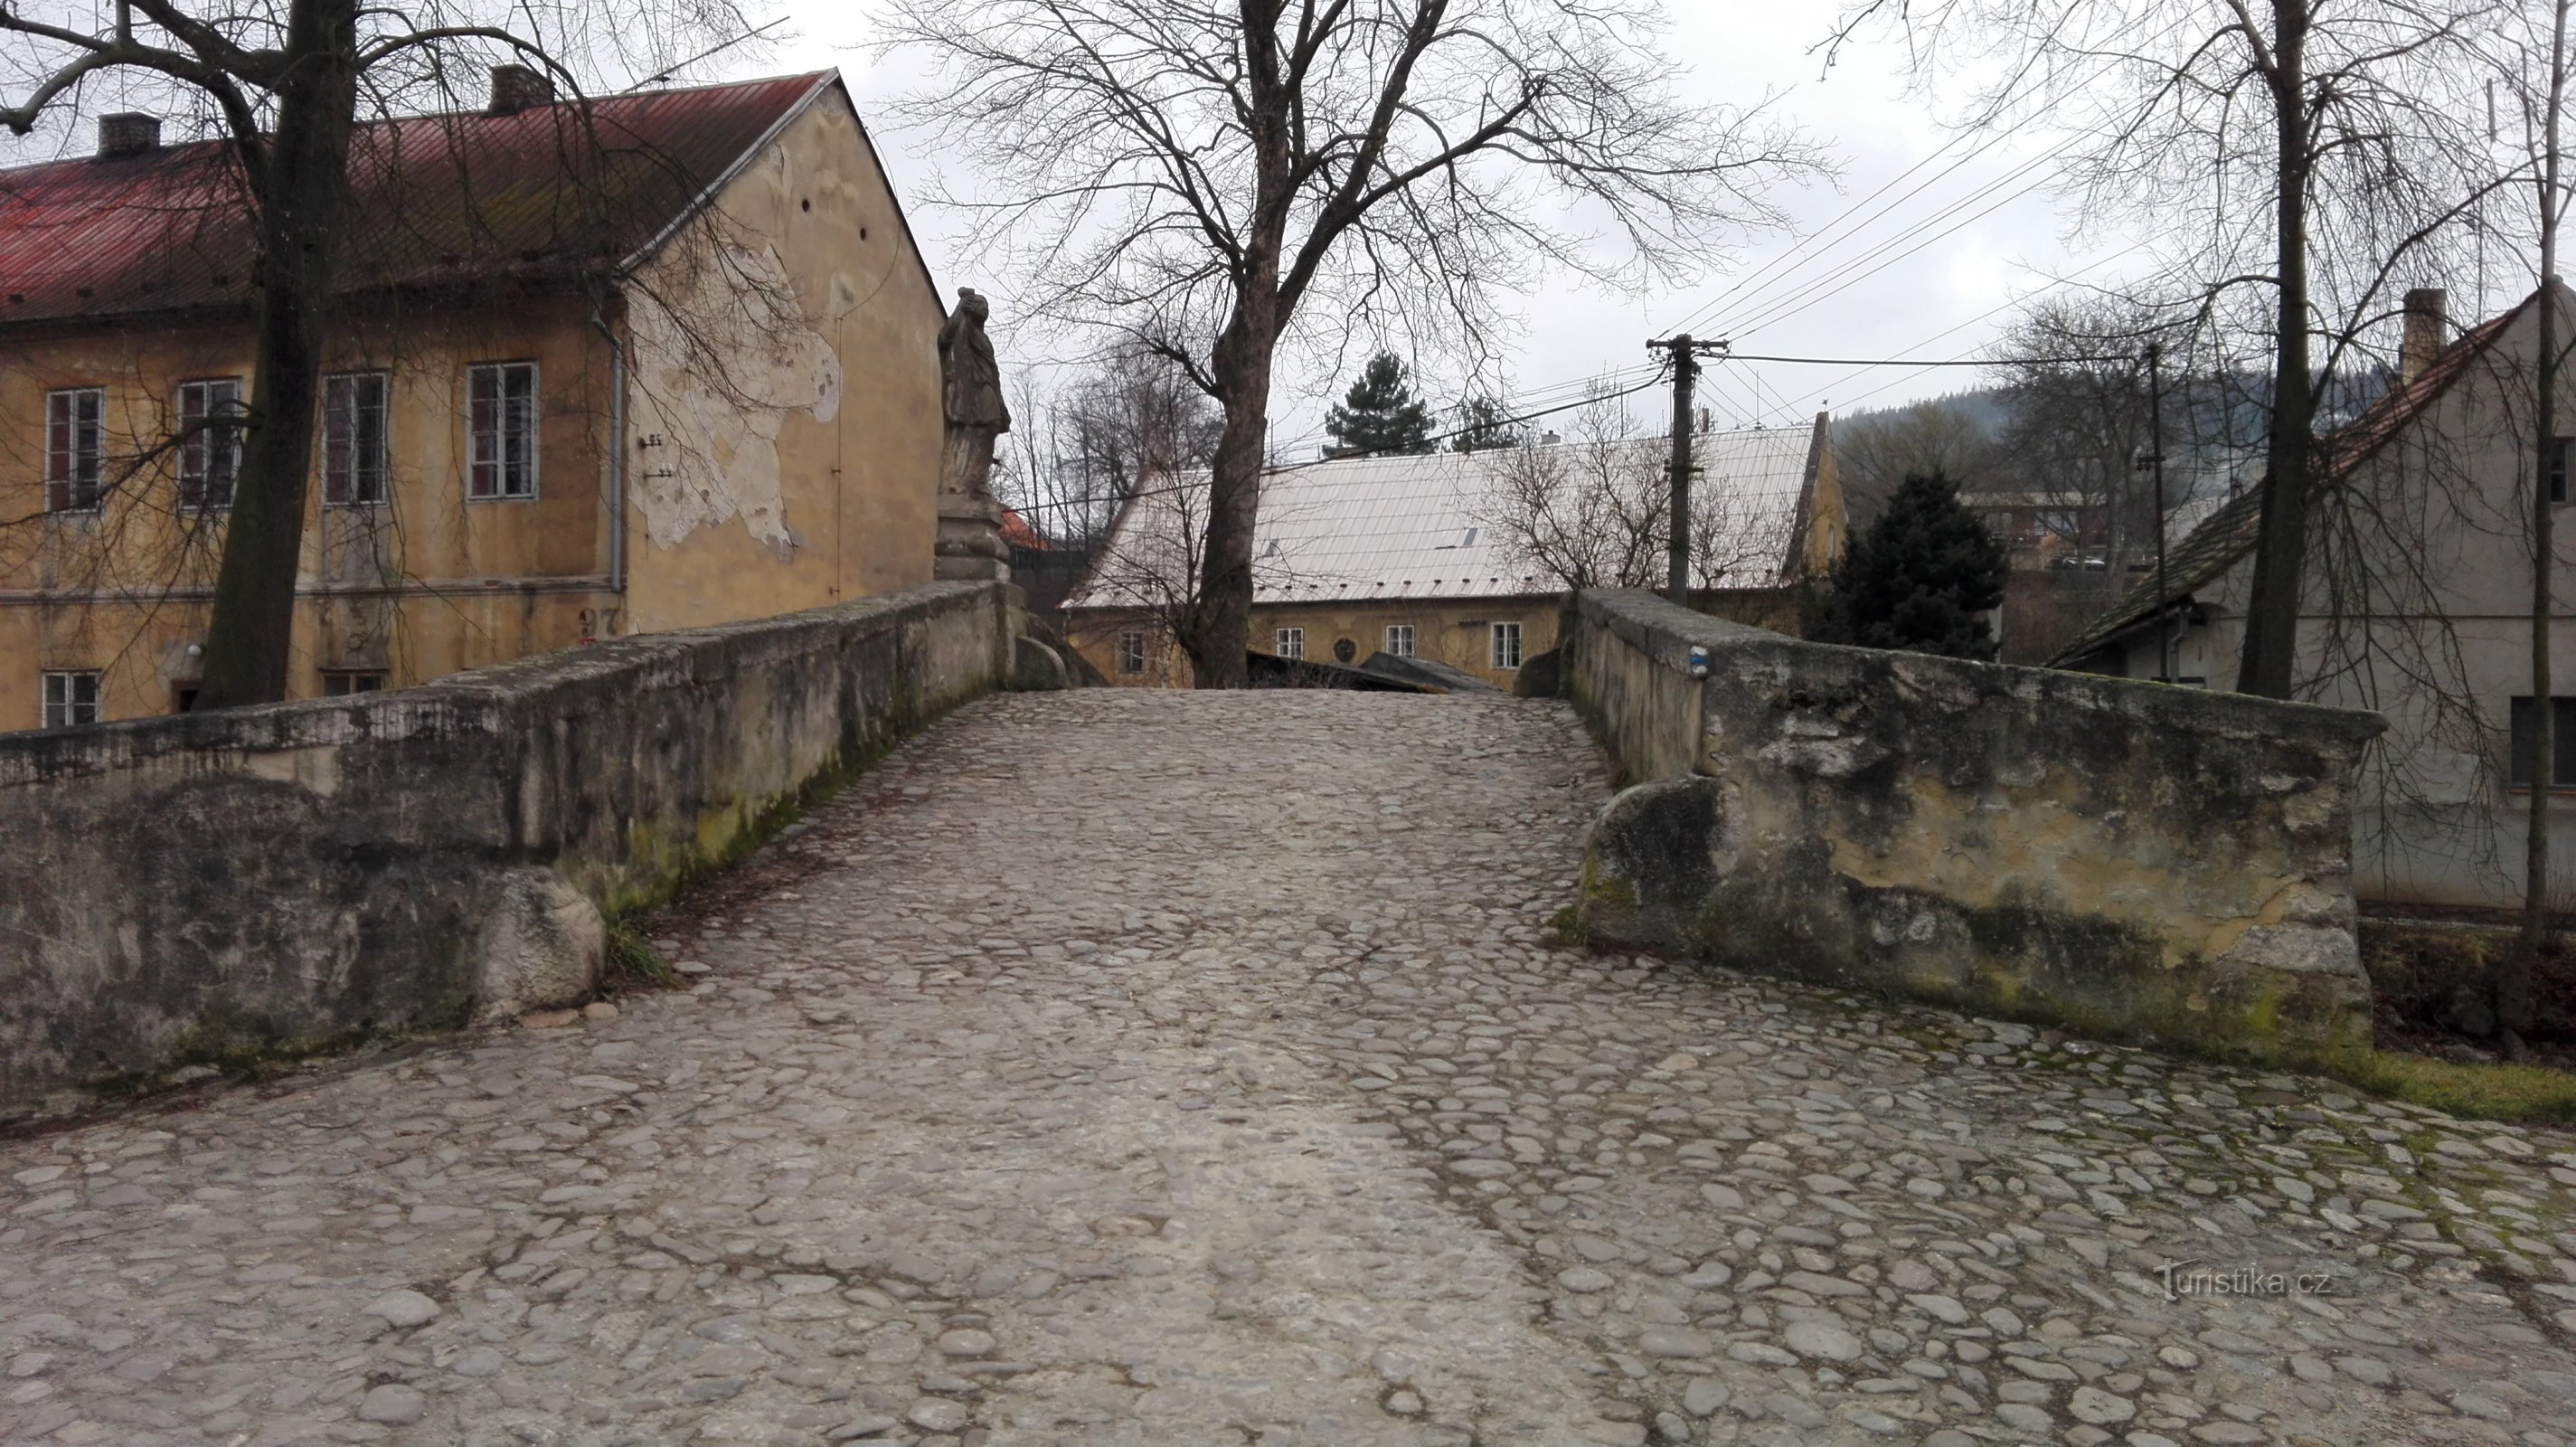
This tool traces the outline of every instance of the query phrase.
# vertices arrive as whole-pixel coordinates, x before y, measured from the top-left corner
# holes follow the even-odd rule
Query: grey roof
[[[1518,555],[1491,520],[1499,513],[1498,471],[1516,453],[1610,449],[1646,468],[1659,467],[1670,443],[1657,437],[1607,443],[1563,442],[1537,448],[1355,458],[1281,467],[1264,478],[1255,546],[1256,605],[1350,599],[1511,597],[1559,592],[1563,584]],[[1704,433],[1695,440],[1696,487],[1724,500],[1732,555],[1760,561],[1729,579],[1734,587],[1777,587],[1792,571],[1813,433],[1806,427]],[[1152,606],[1153,578],[1185,578],[1204,524],[1208,475],[1200,471],[1143,492],[1122,511],[1098,564],[1065,605],[1070,608]]]

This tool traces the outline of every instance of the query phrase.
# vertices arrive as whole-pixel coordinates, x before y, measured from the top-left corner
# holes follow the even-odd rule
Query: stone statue
[[[980,427],[995,433],[1009,431],[1010,419],[1002,392],[995,352],[985,330],[990,305],[978,291],[961,287],[957,307],[944,324],[939,336],[945,415],[950,427]]]
[[[997,435],[1009,429],[1010,419],[1003,395],[996,355],[984,327],[990,310],[985,298],[971,288],[961,288],[957,305],[938,336],[945,431],[939,490],[939,520],[934,571],[937,578],[1007,579],[1009,550],[1000,537],[1000,508],[990,497],[989,482]]]

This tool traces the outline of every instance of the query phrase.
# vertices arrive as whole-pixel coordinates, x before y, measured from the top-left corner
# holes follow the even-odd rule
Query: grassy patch
[[[607,983],[614,989],[668,988],[678,982],[677,974],[648,940],[634,917],[621,917],[607,921],[605,955]]]
[[[2576,1124],[2576,1073],[2535,1066],[2498,1063],[2459,1063],[2406,1054],[2372,1052],[2341,1072],[2353,1083],[2373,1092],[2467,1117],[2531,1124]]]
[[[1551,947],[1583,947],[1587,941],[1586,933],[1581,921],[1579,909],[1569,904],[1556,912],[1549,919],[1541,941]]]

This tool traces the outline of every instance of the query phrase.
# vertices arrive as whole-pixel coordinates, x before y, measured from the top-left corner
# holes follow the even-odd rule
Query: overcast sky
[[[1802,356],[1870,358],[1969,355],[1990,341],[2017,299],[2070,273],[2084,283],[2120,276],[2130,238],[2110,235],[2070,247],[2045,152],[2052,137],[1972,137],[1958,143],[1936,124],[1937,99],[1909,93],[1899,54],[1884,45],[1847,50],[1827,80],[1815,49],[1833,7],[1809,0],[1764,5],[1694,0],[1672,7],[1676,89],[1694,98],[1746,104],[1777,91],[1779,112],[1805,128],[1843,170],[1839,182],[1781,193],[1797,231],[1749,245],[1693,290],[1632,297],[1605,293],[1557,277],[1519,304],[1525,329],[1508,379],[1515,395],[1528,395],[1646,362],[1645,341],[1688,325],[1696,335],[1732,336],[1740,350]],[[1712,369],[1702,396],[1720,425],[1800,423],[1820,407],[1878,406],[1975,384],[1976,371],[1735,363]],[[867,48],[869,4],[804,3],[786,10],[795,38],[725,74],[840,66],[866,114],[917,82],[900,64],[878,65]],[[914,201],[911,219],[943,286],[974,285],[994,298],[998,317],[1010,315],[1011,278],[975,274],[959,264],[951,218]],[[1320,424],[1320,394],[1349,380],[1293,375],[1285,379],[1273,436],[1284,447],[1305,440]],[[972,158],[922,156],[913,138],[882,123],[874,127],[900,190],[913,198],[933,164],[957,178]],[[1898,183],[1818,241],[1800,243],[1891,182]],[[1441,402],[1454,401],[1454,383],[1433,377],[1425,388]],[[1991,149],[1954,168],[1960,156],[1992,141]]]

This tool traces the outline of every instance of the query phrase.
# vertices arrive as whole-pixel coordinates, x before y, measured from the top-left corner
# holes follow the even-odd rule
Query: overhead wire
[[[1977,358],[1972,351],[1940,360],[1852,361],[1858,370],[1830,380],[1818,388],[1784,398],[1783,412],[1788,412],[1787,403],[1829,397],[1840,385],[1886,366],[1908,366],[1915,369],[1846,401],[1846,406],[1876,395],[1935,368],[1960,365],[1987,366],[2008,365],[2011,359]],[[2137,252],[2150,243],[2142,240],[2091,261],[2076,270],[1920,340],[1905,350],[1915,351],[1988,320]],[[1745,360],[1773,360],[1787,362],[1815,359],[1763,358],[1748,355]]]
[[[1840,238],[1828,245],[1823,239],[1853,215],[1967,138],[1970,132],[1960,131],[1948,141],[1814,231],[1809,233],[1749,275],[1742,278],[1668,332],[1685,332],[1714,313],[1746,287],[1755,285],[1776,269],[1812,246],[1840,245]],[[1863,221],[1854,231],[1864,229],[1896,206],[1952,173],[2002,138],[2000,131],[1995,140],[1964,157],[1940,173]],[[1806,264],[1810,258],[1796,262],[1792,269]]]
[[[1919,235],[1919,229],[1938,225],[2040,167],[2061,158],[2075,144],[2071,141],[2036,156],[1933,213],[1911,230],[1890,238],[1850,260],[1842,270],[1812,279],[1793,290],[1758,302],[1743,322],[1724,328],[1729,337],[1747,336],[1805,311],[1844,289],[1867,279],[2022,199],[2049,183],[2047,178],[2033,180],[1930,235]]]

